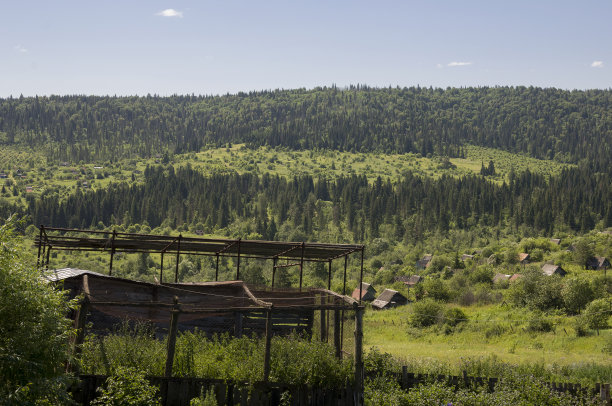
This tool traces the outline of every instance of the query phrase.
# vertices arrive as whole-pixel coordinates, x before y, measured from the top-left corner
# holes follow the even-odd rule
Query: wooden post
[[[165,367],[165,372],[164,376],[170,378],[172,375],[172,371],[174,355],[175,351],[176,339],[178,327],[178,321],[180,313],[180,308],[178,304],[178,298],[176,295],[174,298],[174,307],[172,311],[171,319],[170,328],[168,335],[167,353],[167,357]]]
[[[80,306],[75,317],[75,327],[77,332],[72,341],[72,349],[73,359],[76,359],[81,350],[81,345],[84,340],[86,320],[89,307],[89,293],[88,275],[84,274],[82,278],[82,285],[81,290],[84,295],[83,299],[81,301]],[[69,372],[74,370],[78,375],[78,363],[76,362],[73,364],[69,361],[66,368]]]
[[[300,291],[302,290],[303,270],[304,256],[305,244],[306,243],[302,242],[301,251],[301,256],[299,268],[300,267],[299,287]]]
[[[363,308],[354,303],[355,315],[355,348],[354,346],[355,354],[355,365],[354,378],[356,391],[357,393],[356,406],[363,406],[364,402],[363,395],[363,381],[364,375],[362,355],[363,325]]]
[[[180,253],[180,249],[182,234],[179,234],[177,246],[176,260],[175,277],[175,283],[178,283],[178,275],[179,267]]]
[[[46,264],[45,269],[47,270],[49,269],[49,265],[50,255],[52,247],[53,246],[49,245],[46,256]]]
[[[275,257],[273,259],[273,265],[272,276],[271,287],[274,288],[275,282],[275,275],[277,267],[277,263],[278,259],[279,258]]]
[[[219,255],[217,252],[216,256],[216,260],[215,275],[215,281],[218,281],[219,265]]]
[[[362,301],[362,297],[363,279],[363,272],[364,254],[364,250],[362,247],[361,254],[361,263],[360,272],[359,291],[359,302],[361,305]]]
[[[600,398],[606,405],[610,405],[611,398],[610,395],[610,385],[609,383],[605,383],[600,386]]]
[[[84,340],[85,326],[86,321],[87,313],[89,309],[89,299],[86,295],[81,301],[80,306],[75,318],[75,327],[77,331],[76,335],[72,341],[72,346],[73,361],[69,361],[66,368],[68,372],[74,371],[78,374],[78,362],[75,361],[82,347],[80,347]]]
[[[263,381],[266,382],[268,381],[270,372],[270,351],[272,332],[273,325],[272,322],[272,306],[267,310],[266,319],[266,330],[265,343],[264,366],[264,372]]]
[[[41,263],[40,265],[41,254],[42,240],[43,234],[43,230],[44,226],[40,224],[39,241],[38,251],[37,262],[37,270],[41,270],[42,268]]]
[[[234,334],[236,338],[241,338],[243,333],[243,317],[242,313],[238,312],[234,312],[235,321],[235,325]]]
[[[114,242],[115,240],[116,235],[116,231],[114,228],[113,233],[111,239],[111,254],[109,266],[109,276],[113,275],[112,274],[113,264],[113,260],[115,252]]]
[[[326,320],[326,311],[322,309],[320,311],[320,336],[321,342],[326,342],[327,338],[326,331],[327,333]],[[321,304],[323,304],[323,294],[321,297]]]
[[[161,252],[160,270],[160,274],[159,281],[161,285],[163,282],[163,273],[164,255],[164,251]]]
[[[240,280],[240,263],[241,245],[241,238],[239,238],[237,242],[238,246],[237,247],[237,261],[236,276],[236,280]]]
[[[346,295],[346,283],[347,273],[348,259],[348,255],[345,255],[344,267],[343,288],[343,295]],[[344,339],[343,341],[344,335],[343,336],[344,326],[344,309],[342,309],[341,316],[342,316],[341,333],[340,341],[341,349],[342,351]]]
[[[341,324],[340,316],[340,312],[337,308],[334,311],[334,341],[335,355],[338,359],[342,358],[340,338],[340,322]]]
[[[402,366],[402,380],[401,387],[403,390],[407,390],[408,388],[408,379],[407,366]]]

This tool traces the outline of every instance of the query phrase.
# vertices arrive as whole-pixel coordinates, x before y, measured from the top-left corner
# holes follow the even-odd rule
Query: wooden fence
[[[257,382],[251,386],[247,383],[234,383],[212,379],[182,378],[148,377],[151,384],[159,388],[164,406],[188,406],[191,399],[199,396],[202,390],[207,393],[212,387],[219,405],[279,405],[283,399],[290,399],[291,406],[322,405],[356,406],[363,403],[359,401],[363,395],[354,387],[348,383],[340,388],[315,388],[304,385],[287,385],[267,382]],[[418,385],[433,381],[440,381],[456,387],[486,386],[490,391],[494,391],[499,378],[470,377],[465,371],[462,376],[454,376],[408,373],[404,366],[401,373],[393,374],[403,389],[407,390]],[[612,405],[610,401],[610,384],[596,384],[591,387],[573,383],[546,383],[549,387],[556,391],[599,398],[605,404]],[[81,405],[88,406],[95,397],[97,388],[103,386],[107,377],[100,375],[80,375],[80,381],[72,390],[74,398]]]
[[[202,390],[206,393],[212,388],[216,396],[218,405],[280,405],[282,400],[289,399],[292,406],[320,405],[325,406],[357,406],[358,393],[348,382],[343,388],[315,388],[304,385],[287,385],[267,382],[257,382],[251,386],[247,383],[234,383],[212,379],[147,377],[151,384],[159,388],[163,406],[188,406],[191,399],[199,396]],[[107,377],[100,375],[81,375],[79,384],[72,388],[73,397],[77,403],[86,406],[97,396],[96,389],[103,386]]]
[[[426,374],[419,374],[409,373],[406,366],[402,366],[402,372],[393,374],[403,390],[408,390],[413,387],[421,384],[433,381],[444,382],[451,386],[457,388],[461,386],[466,387],[481,387],[486,386],[490,392],[494,391],[499,378],[472,377],[464,370],[462,376],[453,376]],[[567,393],[574,395],[586,395],[592,397],[597,397],[608,405],[612,405],[611,400],[611,391],[609,383],[598,383],[593,386],[583,386],[577,383],[569,383],[547,382],[546,385],[555,391]]]

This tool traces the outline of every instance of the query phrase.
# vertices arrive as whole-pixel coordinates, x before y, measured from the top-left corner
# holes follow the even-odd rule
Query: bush
[[[610,308],[610,301],[604,298],[595,300],[588,304],[584,312],[584,316],[587,321],[588,327],[592,329],[604,329],[608,327],[608,319],[611,313]]]
[[[65,388],[68,377],[64,372],[64,365],[69,359],[69,339],[74,333],[70,321],[65,317],[75,305],[76,301],[68,301],[64,293],[57,290],[42,277],[40,273],[26,263],[26,257],[19,247],[20,241],[13,231],[17,221],[10,219],[0,227],[0,402],[4,401],[8,404],[66,403],[68,398]]]
[[[461,323],[466,322],[468,318],[466,314],[462,310],[458,308],[453,307],[447,309],[444,314],[445,323],[453,327]]]
[[[579,316],[581,317],[576,317],[574,321],[574,329],[577,337],[584,337],[588,335],[588,323],[585,317],[583,316]]]
[[[443,305],[431,299],[426,299],[419,302],[415,302],[412,307],[412,311],[410,316],[409,323],[412,327],[426,327],[437,323],[439,320],[443,310]]]
[[[95,399],[91,404],[94,406],[156,406],[160,405],[157,393],[157,388],[151,386],[144,376],[144,373],[134,368],[125,368],[121,367],[116,370],[114,374],[107,379],[106,384],[106,388],[99,388],[100,396]]]
[[[218,404],[214,390],[215,389],[211,387],[205,394],[203,388],[199,397],[191,399],[190,406],[217,406]]]
[[[571,314],[578,314],[593,298],[594,293],[589,282],[586,280],[578,278],[566,278],[561,291],[561,295],[567,312]]]
[[[540,313],[535,313],[529,320],[527,325],[526,330],[530,332],[548,332],[553,331],[554,327],[552,322],[550,320]]]
[[[427,278],[423,284],[426,293],[428,297],[435,300],[445,302],[449,300],[450,294],[446,285],[443,281],[437,278]]]

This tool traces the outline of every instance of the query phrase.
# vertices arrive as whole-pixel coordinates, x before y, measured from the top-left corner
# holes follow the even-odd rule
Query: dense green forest
[[[290,179],[277,176],[245,174],[205,175],[189,167],[175,169],[171,166],[154,166],[146,169],[144,184],[113,183],[109,188],[84,193],[79,190],[67,199],[62,199],[56,194],[44,195],[40,198],[29,198],[28,212],[36,224],[87,228],[99,225],[145,223],[152,227],[167,226],[173,229],[185,224],[208,233],[227,228],[231,223],[252,224],[243,234],[257,233],[256,238],[302,240],[328,240],[332,229],[337,229],[337,239],[359,241],[371,240],[384,234],[386,238],[414,243],[422,239],[426,231],[498,226],[517,228],[526,226],[548,235],[558,230],[589,231],[600,221],[604,227],[612,226],[612,191],[608,177],[591,175],[585,169],[569,169],[550,179],[527,171],[511,177],[510,182],[498,185],[480,176],[425,178],[408,174],[395,183],[379,181],[369,184],[365,176],[341,177],[331,181],[306,176]]]
[[[87,162],[198,151],[204,146],[240,142],[253,146],[282,146],[294,149],[332,149],[350,151],[409,152],[450,156],[461,156],[461,145],[470,144],[529,154],[534,157],[569,162],[588,161],[598,171],[609,171],[612,141],[612,90],[571,91],[528,87],[436,88],[374,88],[356,86],[345,89],[329,88],[267,91],[220,96],[125,97],[63,96],[0,99],[0,142],[6,145],[44,146],[48,157],[55,161]]]

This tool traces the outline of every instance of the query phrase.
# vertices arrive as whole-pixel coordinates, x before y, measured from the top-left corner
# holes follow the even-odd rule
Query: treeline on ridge
[[[94,96],[61,96],[0,99],[0,143],[44,147],[49,158],[56,161],[85,162],[198,151],[206,146],[240,142],[255,146],[281,146],[293,149],[332,149],[349,151],[406,152],[458,156],[466,143],[524,153],[534,157],[571,162],[587,160],[601,171],[608,172],[612,145],[612,90],[569,91],[549,88],[497,87],[435,89],[431,88],[370,88],[366,86],[352,86],[346,89],[324,88],[268,91],[219,96],[124,97]]]
[[[558,229],[584,231],[591,230],[599,220],[607,227],[612,226],[612,191],[606,176],[592,176],[584,169],[566,169],[558,176],[548,179],[528,171],[512,176],[509,182],[499,185],[479,176],[423,178],[409,173],[394,183],[379,180],[370,185],[364,176],[341,177],[335,180],[315,179],[309,176],[287,179],[279,176],[247,174],[219,174],[206,176],[189,167],[153,166],[146,169],[144,184],[111,184],[108,188],[84,192],[80,190],[63,200],[55,193],[44,194],[39,198],[28,198],[27,213],[35,224],[84,228],[116,224],[147,223],[150,227],[167,226],[175,229],[189,223],[208,233],[227,227],[233,222],[251,224],[253,232],[266,239],[329,240],[328,230],[334,226],[345,241],[367,241],[384,233],[397,240],[419,241],[428,231],[471,228],[481,226],[528,226],[548,234]]]

